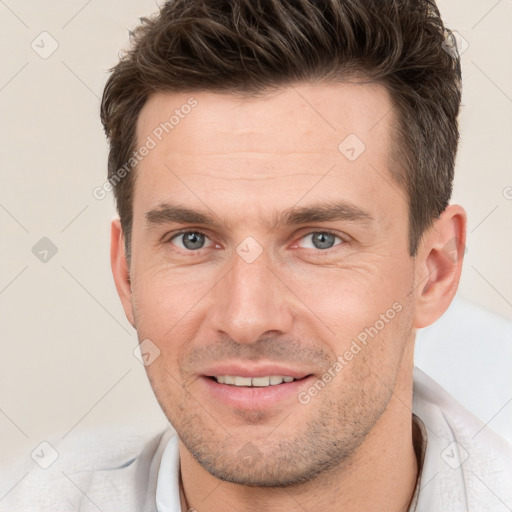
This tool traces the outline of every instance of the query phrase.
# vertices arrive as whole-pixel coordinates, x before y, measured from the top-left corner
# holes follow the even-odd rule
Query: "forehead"
[[[135,197],[145,203],[144,207],[153,208],[170,197],[180,196],[186,202],[198,202],[199,196],[231,191],[233,197],[225,196],[226,205],[238,198],[241,202],[265,198],[268,205],[272,200],[275,206],[286,207],[306,193],[311,194],[328,192],[335,198],[337,191],[350,190],[361,196],[376,193],[386,175],[390,179],[389,162],[392,151],[392,126],[394,115],[389,95],[383,86],[375,84],[345,83],[325,85],[304,83],[291,86],[256,97],[241,98],[230,94],[220,94],[204,91],[189,93],[156,93],[150,97],[141,112],[137,124],[137,148],[141,147],[150,140],[152,148],[138,164]]]
[[[204,91],[192,93],[156,93],[150,96],[139,116],[137,124],[137,144],[143,144],[145,136],[153,134],[154,139],[164,138],[167,148],[175,153],[187,153],[191,148],[193,154],[217,152],[221,143],[224,150],[235,151],[263,150],[262,143],[271,151],[278,153],[296,150],[298,141],[305,150],[336,149],[341,136],[351,133],[357,134],[363,141],[371,139],[373,130],[380,140],[387,133],[392,117],[392,105],[387,89],[379,84],[345,82],[337,84],[324,85],[316,84],[299,84],[268,92],[260,96],[243,98],[230,94],[220,94]],[[175,135],[186,130],[187,134],[186,140],[180,139],[173,148],[173,137],[166,137],[171,133]]]

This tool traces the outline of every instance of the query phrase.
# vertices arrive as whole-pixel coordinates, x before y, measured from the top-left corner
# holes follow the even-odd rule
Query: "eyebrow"
[[[303,207],[292,207],[279,213],[275,217],[275,226],[284,225],[305,224],[311,222],[346,221],[354,221],[368,223],[374,220],[373,216],[366,210],[350,203],[342,202],[337,203],[324,203]]]
[[[198,224],[215,224],[214,218],[209,214],[204,213],[184,207],[164,203],[155,209],[148,211],[145,215],[147,224],[152,225],[157,225],[169,223]]]
[[[346,221],[369,223],[375,219],[370,212],[358,206],[346,202],[322,203],[301,207],[295,206],[274,214],[272,228],[284,225],[298,225],[313,222]],[[218,224],[213,215],[181,206],[164,203],[156,208],[147,212],[145,216],[148,225],[158,225],[172,223],[214,225]]]

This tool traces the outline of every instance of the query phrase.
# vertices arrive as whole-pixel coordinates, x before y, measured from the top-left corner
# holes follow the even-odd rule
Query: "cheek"
[[[194,332],[190,324],[200,310],[201,301],[208,295],[208,291],[211,287],[212,276],[203,270],[195,267],[184,270],[168,268],[151,269],[134,275],[132,282],[133,298],[137,329],[139,337],[143,335],[156,340],[181,339],[187,336],[188,331]],[[193,321],[197,322],[197,318]]]
[[[413,280],[413,269],[406,261],[398,268],[399,264],[389,265],[387,257],[381,260],[343,267],[315,267],[306,271],[290,272],[285,278],[304,307],[304,313],[309,317],[313,312],[317,322],[326,325],[337,340],[346,340],[356,336],[362,331],[378,322],[382,314],[386,315],[383,321],[394,320],[398,309],[403,310],[409,299],[409,294]]]
[[[183,381],[179,373],[180,362],[197,331],[197,324],[193,324],[193,305],[198,301],[188,300],[186,294],[178,292],[162,274],[153,278],[144,279],[144,286],[133,286],[133,296],[135,320],[139,342],[148,344],[152,353],[157,355],[152,363],[144,367],[157,399],[164,411],[168,414],[166,403],[181,403],[184,398],[180,395],[181,388],[177,383]]]

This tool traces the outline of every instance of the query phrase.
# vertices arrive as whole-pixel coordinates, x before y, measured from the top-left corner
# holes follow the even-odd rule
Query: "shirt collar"
[[[156,493],[156,500],[157,512],[181,512],[179,485],[179,475],[180,469],[178,436],[174,435],[168,442],[163,453],[158,474]]]

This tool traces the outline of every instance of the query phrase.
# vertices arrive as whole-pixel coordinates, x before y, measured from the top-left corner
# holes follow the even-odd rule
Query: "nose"
[[[290,296],[291,292],[270,267],[264,252],[255,261],[247,262],[237,254],[234,255],[232,268],[218,284],[215,288],[213,309],[210,313],[211,327],[218,333],[228,336],[235,341],[241,344],[248,344],[253,343],[266,336],[282,335],[291,331],[293,320],[292,303]]]

